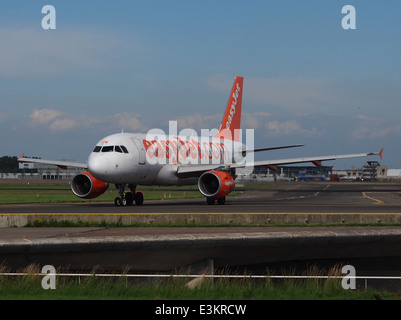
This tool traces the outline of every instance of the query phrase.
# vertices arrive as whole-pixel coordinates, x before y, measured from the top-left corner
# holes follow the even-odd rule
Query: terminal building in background
[[[255,169],[252,175],[240,177],[240,180],[245,181],[315,181],[384,181],[401,179],[401,170],[393,172],[399,172],[400,176],[388,176],[388,171],[394,173],[386,168],[388,167],[380,165],[378,161],[369,161],[361,168],[353,168],[346,170],[336,170],[331,166],[324,166],[320,167],[314,166],[278,166],[276,171],[261,167]]]
[[[353,168],[350,170],[336,170],[335,173],[338,176],[339,180],[350,181],[385,181],[389,180],[388,174],[388,170],[386,166],[381,166],[379,162],[375,161],[369,161],[361,168],[357,169]]]
[[[50,165],[41,164],[33,163],[19,163],[19,168],[18,173],[14,173],[8,174],[8,178],[28,179],[45,180],[70,180],[77,174],[83,170],[78,168],[73,168],[63,169]]]

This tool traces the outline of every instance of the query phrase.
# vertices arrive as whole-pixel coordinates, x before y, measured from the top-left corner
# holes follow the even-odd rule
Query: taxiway
[[[396,214],[401,213],[401,185],[388,183],[300,183],[290,182],[288,183],[280,183],[266,190],[249,190],[228,198],[225,205],[206,205],[205,199],[161,200],[145,201],[144,205],[140,206],[115,207],[113,203],[104,203],[94,202],[59,204],[44,204],[4,205],[0,206],[0,214],[97,214],[101,215],[116,214],[183,214],[206,213],[210,214],[243,213],[249,214],[262,213],[306,213],[310,214],[319,213],[381,213]]]

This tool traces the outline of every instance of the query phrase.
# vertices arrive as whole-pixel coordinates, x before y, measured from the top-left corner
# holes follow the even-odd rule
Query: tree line
[[[4,157],[0,157],[0,172],[17,172],[19,168],[18,159],[16,156],[2,156]]]

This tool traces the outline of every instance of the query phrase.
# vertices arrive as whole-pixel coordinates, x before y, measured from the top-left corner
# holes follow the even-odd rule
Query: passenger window
[[[115,151],[121,153],[123,153],[122,149],[118,146],[115,146]]]
[[[126,147],[124,146],[120,146],[124,153],[128,153],[128,151]]]
[[[113,152],[114,146],[105,146],[102,148],[102,152]]]
[[[101,148],[101,146],[96,146],[93,151],[94,152],[100,152]]]

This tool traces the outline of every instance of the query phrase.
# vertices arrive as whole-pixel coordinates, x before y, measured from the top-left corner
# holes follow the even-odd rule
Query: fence
[[[11,272],[9,273],[0,273],[0,276],[33,276],[44,277],[48,276],[67,277],[77,277],[80,284],[82,278],[92,277],[107,278],[127,278],[125,279],[134,278],[188,278],[219,279],[219,278],[230,279],[260,279],[295,280],[309,280],[307,279],[324,280],[334,279],[343,280],[345,279],[350,280],[364,280],[366,290],[368,285],[368,280],[401,280],[401,276],[354,276],[346,275],[342,276],[322,275],[303,276],[301,275],[223,275],[201,274],[117,274],[75,273],[47,273]]]

